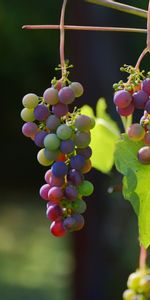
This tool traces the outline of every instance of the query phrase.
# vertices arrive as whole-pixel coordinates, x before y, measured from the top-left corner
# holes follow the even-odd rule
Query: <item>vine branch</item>
[[[147,11],[139,8],[137,8],[133,6],[131,6],[121,3],[109,0],[86,0],[86,2],[87,2],[100,5],[106,7],[114,9],[127,13],[135,15],[140,17],[147,18]]]
[[[64,29],[66,30],[70,30],[87,31],[106,31],[111,32],[109,31],[116,32],[127,32],[142,33],[146,33],[147,31],[147,29],[137,28],[131,28],[113,27],[107,27],[89,26],[84,26],[68,25],[64,25]],[[31,30],[60,30],[60,25],[26,25],[22,26],[22,29]]]
[[[64,0],[63,3],[61,11],[60,24],[60,61],[62,73],[62,77],[66,74],[65,59],[64,49],[65,39],[65,31],[64,26],[65,10],[67,2],[67,0]]]

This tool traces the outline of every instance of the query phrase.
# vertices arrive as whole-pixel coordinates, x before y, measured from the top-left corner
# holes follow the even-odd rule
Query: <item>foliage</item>
[[[91,132],[91,145],[93,152],[92,159],[92,165],[98,170],[104,173],[108,173],[111,169],[114,163],[114,159],[115,143],[119,136],[119,129],[115,121],[112,120],[112,119],[106,111],[107,106],[106,103],[105,99],[102,98],[101,97],[97,103],[96,110],[96,114],[95,118],[96,122],[96,126],[94,128]],[[92,108],[88,105],[84,105],[81,110],[82,113],[92,117],[94,117],[94,113]]]

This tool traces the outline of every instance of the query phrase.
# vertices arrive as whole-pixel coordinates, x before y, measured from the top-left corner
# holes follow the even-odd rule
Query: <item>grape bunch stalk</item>
[[[140,269],[136,270],[136,272],[130,274],[127,283],[127,288],[129,288],[125,290],[123,294],[123,300],[149,300],[150,298],[150,269],[144,268],[145,269]]]
[[[120,69],[130,73],[129,79],[127,83],[120,82],[115,84],[114,85],[115,92],[113,101],[116,106],[116,110],[117,110],[121,117],[127,117],[133,114],[134,109],[143,110],[143,115],[141,119],[140,118],[140,123],[133,123],[127,130],[128,137],[133,141],[142,141],[144,144],[144,146],[140,148],[137,154],[138,160],[143,164],[150,164],[150,71],[146,75],[144,71],[140,72],[140,70],[137,70],[130,66],[126,66]]]
[[[36,146],[40,148],[37,155],[37,160],[42,166],[49,167],[45,174],[45,183],[40,189],[40,195],[42,199],[47,201],[46,216],[51,223],[50,228],[51,233],[55,236],[63,236],[68,232],[77,231],[83,228],[84,224],[84,218],[82,215],[86,209],[86,203],[83,199],[84,196],[90,196],[94,188],[92,183],[84,178],[84,174],[90,171],[92,166],[90,158],[92,154],[92,150],[89,145],[91,140],[90,130],[95,126],[95,119],[82,114],[76,106],[71,114],[69,111],[68,105],[73,103],[76,98],[80,97],[83,93],[83,86],[78,82],[70,82],[67,76],[60,80],[52,79],[52,85],[45,90],[42,97],[38,97],[36,94],[30,93],[24,96],[22,102],[24,107],[21,112],[21,117],[25,122],[22,128],[22,133],[27,137],[32,139]]]

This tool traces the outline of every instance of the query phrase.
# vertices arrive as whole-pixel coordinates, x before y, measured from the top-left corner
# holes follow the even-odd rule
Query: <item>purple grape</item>
[[[47,170],[44,177],[45,181],[49,184],[50,179],[52,175],[52,172],[50,168],[49,170]]]
[[[66,175],[67,175],[68,169],[67,165],[63,162],[59,161],[60,162],[55,162],[52,167],[51,170],[52,168],[52,174],[57,177],[62,177]]]
[[[58,103],[59,99],[58,97],[58,93],[57,89],[56,89],[52,87],[47,89],[46,89],[43,95],[43,97],[46,103],[51,104],[49,105],[54,105]]]
[[[75,95],[73,91],[70,87],[64,87],[62,88],[61,88],[58,94],[60,102],[66,105],[69,104],[71,104],[75,99]]]
[[[83,132],[77,131],[74,137],[74,139],[75,145],[79,148],[85,148],[90,144],[91,140],[91,136],[89,132]]]
[[[59,118],[53,115],[51,115],[47,118],[46,122],[46,126],[49,130],[50,128],[50,131],[55,131],[57,128],[61,123]]]
[[[78,148],[76,149],[76,153],[81,155],[85,157],[87,159],[89,159],[90,158],[92,154],[92,150],[90,146],[89,146],[85,148]]]
[[[149,96],[150,94],[150,78],[147,78],[143,80],[141,87],[143,91],[145,91]]]
[[[80,185],[84,179],[84,177],[80,172],[75,169],[71,169],[68,174],[67,178],[68,182],[69,182],[76,186]]]
[[[42,148],[43,146],[44,148],[44,138],[46,137],[47,133],[46,131],[42,130],[38,132],[37,132],[34,138],[34,141],[37,146]]]
[[[149,146],[145,146],[141,148],[138,152],[138,160],[143,164],[150,164],[150,148]]]
[[[128,128],[127,132],[129,139],[130,139],[134,141],[139,141],[143,139],[145,135],[145,131],[143,127],[143,126],[138,123],[134,123]]]
[[[72,157],[71,156],[70,162],[72,170],[73,169],[79,170],[79,171],[83,169],[81,168],[83,168],[85,164],[85,160],[84,156],[77,154],[79,155],[76,155]]]
[[[68,106],[62,103],[59,103],[53,106],[52,107],[52,111],[55,116],[59,118],[63,116],[67,115],[67,114],[69,110],[68,111]]]
[[[148,113],[150,113],[150,99],[146,104],[145,109],[147,112]]]
[[[130,103],[128,107],[124,108],[120,108],[118,107],[116,108],[118,113],[122,116],[128,116],[132,114],[133,114],[134,110],[134,108],[135,108],[133,103]]]
[[[22,133],[27,137],[28,137],[32,138],[36,133],[38,129],[38,126],[33,122],[28,122],[24,124],[22,128]]]
[[[61,142],[60,147],[60,151],[63,153],[68,154],[72,152],[73,152],[75,146],[73,141],[71,140],[65,140]]]
[[[78,214],[74,214],[74,215],[68,217],[64,220],[63,224],[66,229],[70,231],[77,231],[83,228],[85,222],[84,221],[84,217],[82,215]]]
[[[147,93],[145,91],[141,90],[137,92],[132,95],[133,98],[133,102],[135,106],[135,108],[140,109],[144,109],[146,103],[149,99],[149,97]]]
[[[72,216],[67,217],[64,221],[63,224],[63,226],[69,231],[73,231],[73,229],[75,225],[75,218]]]
[[[50,113],[46,105],[42,104],[39,104],[34,110],[34,115],[36,119],[36,120],[41,121],[42,121],[47,119]]]
[[[71,200],[75,200],[77,198],[78,194],[78,192],[75,186],[71,185],[67,185],[69,186],[66,186],[65,191],[65,195],[67,199]]]
[[[48,184],[44,184],[40,189],[39,193],[42,199],[46,200],[50,200],[48,198],[48,193],[50,189],[50,185]]]
[[[124,90],[120,90],[122,91],[118,91],[114,94],[114,98],[113,100],[115,105],[120,109],[128,107],[131,102],[132,102],[132,98],[131,94],[128,91]]]
[[[51,221],[54,221],[62,216],[63,214],[62,210],[60,206],[56,204],[52,205],[51,205],[47,208],[46,213],[47,218]]]

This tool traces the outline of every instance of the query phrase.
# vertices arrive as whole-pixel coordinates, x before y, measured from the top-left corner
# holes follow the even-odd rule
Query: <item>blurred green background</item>
[[[45,169],[38,165],[36,159],[37,148],[21,134],[22,122],[20,118],[21,103],[22,97],[30,91],[42,96],[44,90],[49,86],[52,78],[57,74],[53,71],[59,62],[59,31],[22,31],[21,27],[25,24],[58,24],[59,20],[62,1],[51,0],[39,1],[0,0],[0,36],[1,44],[0,48],[1,124],[1,145],[0,242],[0,292],[2,300],[35,300],[106,300],[111,299],[120,300],[122,292],[125,288],[128,274],[137,267],[139,254],[137,220],[129,204],[123,200],[120,193],[108,195],[107,190],[110,185],[122,182],[121,178],[114,170],[107,176],[94,170],[86,177],[95,183],[95,194],[88,200],[88,210],[85,215],[86,225],[82,232],[72,234],[65,238],[56,239],[49,234],[49,224],[45,216],[45,205],[38,195],[39,188],[44,182],[43,178]],[[85,93],[79,106],[88,103],[94,108],[99,97],[104,95],[108,104],[108,110],[115,119],[120,122],[112,102],[112,84],[120,80],[122,76],[119,71],[120,66],[125,63],[134,65],[146,42],[146,34],[112,33],[82,32],[66,32],[66,57],[75,65],[71,73],[71,79],[78,80],[85,86]],[[66,15],[66,23],[81,25],[146,27],[146,20],[92,4],[79,0],[69,0]],[[146,9],[148,1],[139,1],[138,6]],[[149,70],[149,58],[146,58],[142,66]],[[134,6],[138,3],[134,1],[123,1]]]

